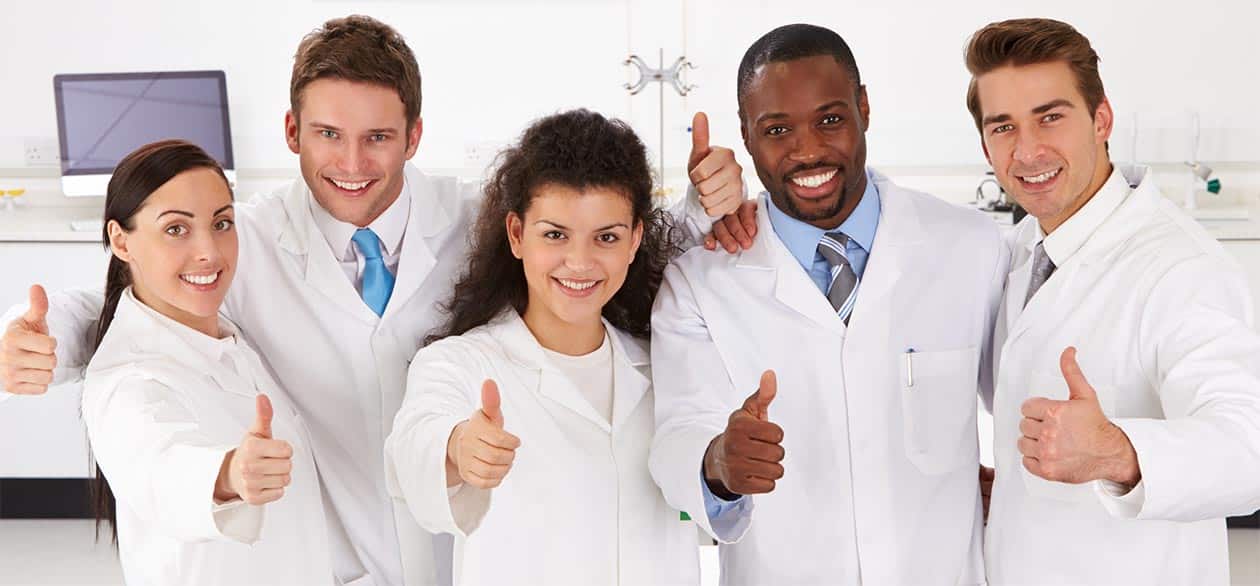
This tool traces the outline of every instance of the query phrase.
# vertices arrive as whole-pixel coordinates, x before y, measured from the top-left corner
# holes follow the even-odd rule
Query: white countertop
[[[74,231],[71,226],[71,221],[100,220],[103,214],[102,210],[94,207],[26,207],[7,212],[0,208],[0,242],[86,242],[101,243],[101,234],[99,229],[88,231]]]

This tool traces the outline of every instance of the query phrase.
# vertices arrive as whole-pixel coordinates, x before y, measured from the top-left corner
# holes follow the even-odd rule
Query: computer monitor
[[[184,71],[174,72],[84,74],[63,74],[53,77],[59,134],[63,192],[69,196],[103,196],[114,168],[123,157],[142,145],[165,139],[184,139],[198,145],[219,162],[231,182],[236,183],[224,71]]]

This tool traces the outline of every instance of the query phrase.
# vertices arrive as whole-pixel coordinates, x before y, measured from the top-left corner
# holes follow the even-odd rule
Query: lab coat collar
[[[293,254],[304,257],[303,276],[308,284],[335,301],[341,308],[365,323],[375,324],[395,313],[413,295],[436,264],[436,258],[425,239],[441,233],[450,227],[453,211],[447,208],[458,204],[457,197],[444,197],[427,176],[409,163],[404,166],[405,188],[408,193],[408,219],[400,245],[402,250],[394,289],[383,316],[377,316],[362,300],[354,285],[345,275],[336,256],[324,239],[311,209],[314,199],[304,181],[300,179],[294,181],[283,201],[288,221],[279,234],[278,245]]]
[[[1132,191],[1129,180],[1120,167],[1116,166],[1106,181],[1096,194],[1079,210],[1048,235],[1044,235],[1038,222],[1035,232],[1036,237],[1029,245],[1034,248],[1038,242],[1042,242],[1045,250],[1051,261],[1057,266],[1063,266],[1084,246],[1103,224],[1120,206]]]
[[[524,369],[536,372],[539,377],[538,392],[582,416],[609,433],[619,430],[635,409],[650,387],[650,373],[646,371],[650,361],[647,343],[616,328],[605,319],[603,322],[612,344],[614,378],[613,411],[611,424],[595,411],[586,398],[547,359],[542,347],[516,311],[508,308],[492,321],[490,326],[513,362]]]
[[[103,346],[93,358],[89,369],[103,376],[115,368],[136,369],[150,377],[178,381],[189,373],[203,373],[215,381],[219,388],[229,392],[248,396],[257,392],[255,387],[240,377],[222,361],[226,354],[241,355],[239,328],[223,316],[219,316],[220,326],[227,337],[216,339],[196,331],[165,316],[140,302],[129,287],[121,294],[110,328],[110,337],[123,342]],[[234,362],[234,368],[247,369],[247,364]]]
[[[900,187],[872,168],[867,179],[874,181],[880,201],[879,219],[866,270],[860,285],[857,307],[870,307],[874,300],[886,298],[901,277],[904,258],[923,239],[922,220],[919,212]],[[741,268],[775,272],[775,296],[788,307],[832,330],[843,331],[860,319],[856,307],[848,327],[838,316],[825,297],[776,234],[769,219],[767,195],[763,194],[759,199],[757,214],[758,236],[750,249],[738,253],[735,265]]]
[[[409,182],[404,173],[404,182],[399,196],[384,212],[367,226],[380,240],[385,253],[389,255],[397,253],[402,242],[408,222],[411,204],[411,191]],[[352,239],[359,228],[355,225],[337,220],[311,197],[307,201],[307,206],[318,229],[337,259],[341,261],[350,261],[356,257],[352,247]]]

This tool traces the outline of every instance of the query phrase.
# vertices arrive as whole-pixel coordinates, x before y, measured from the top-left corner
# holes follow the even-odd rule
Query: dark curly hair
[[[442,307],[449,317],[440,329],[426,338],[426,343],[461,334],[488,322],[509,306],[522,314],[528,302],[528,289],[522,262],[511,254],[505,220],[512,211],[522,218],[541,185],[561,185],[581,191],[595,187],[612,189],[625,195],[631,204],[636,224],[644,226],[641,243],[623,284],[602,310],[604,318],[620,330],[645,339],[649,334],[651,308],[667,263],[681,251],[678,230],[667,213],[657,207],[653,199],[653,177],[644,144],[626,123],[581,108],[538,119],[524,132],[517,144],[499,153],[495,172],[485,187],[485,195],[472,233],[468,267],[457,283],[452,296]]]

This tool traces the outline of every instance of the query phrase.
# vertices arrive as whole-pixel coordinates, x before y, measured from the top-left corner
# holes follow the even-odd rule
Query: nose
[[[595,267],[593,250],[591,245],[586,243],[575,243],[570,248],[565,258],[565,265],[567,269],[579,274],[586,272]]]
[[[814,128],[808,128],[802,131],[798,131],[794,136],[790,146],[790,150],[788,156],[790,160],[799,163],[807,164],[812,163],[820,159],[823,153],[823,142]]]
[[[1012,155],[1015,161],[1024,164],[1032,165],[1041,159],[1045,152],[1044,144],[1040,130],[1035,127],[1020,130],[1016,138],[1015,145]]]
[[[197,262],[203,264],[217,264],[223,257],[221,237],[234,237],[234,233],[229,233],[225,236],[221,236],[216,232],[212,230],[199,230],[197,234],[194,238],[194,254]]]
[[[357,175],[365,168],[365,161],[366,149],[358,141],[350,140],[346,140],[341,150],[338,165],[339,170],[358,179]]]

